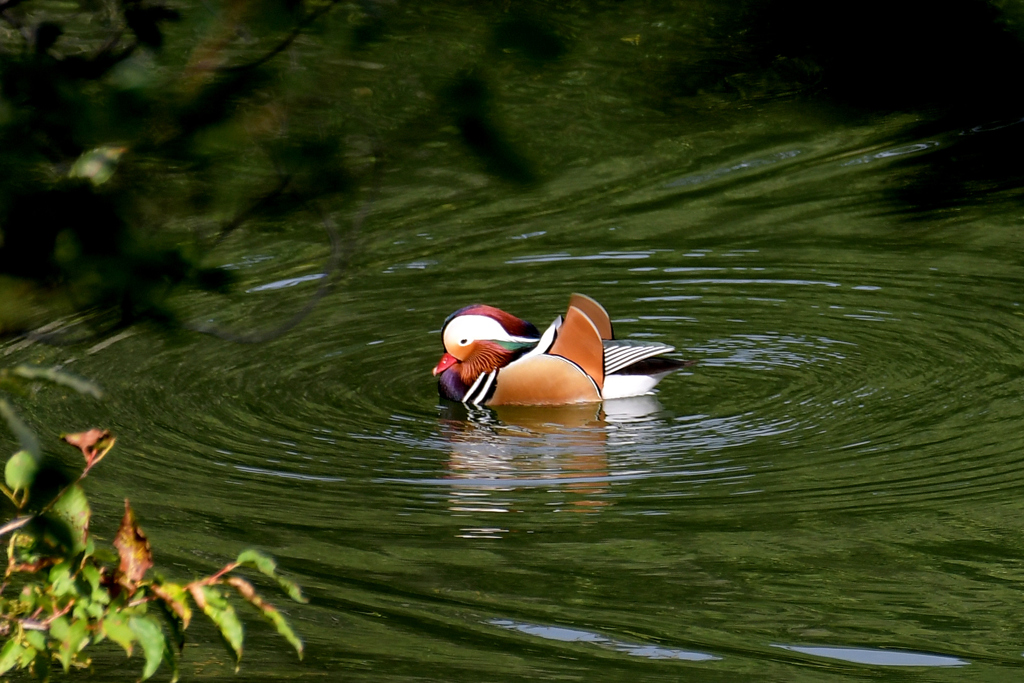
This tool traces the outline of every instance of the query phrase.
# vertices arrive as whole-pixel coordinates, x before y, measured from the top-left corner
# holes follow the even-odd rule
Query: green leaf
[[[135,634],[124,617],[117,613],[112,613],[103,619],[101,632],[107,637],[122,647],[130,658],[132,654]]]
[[[75,161],[69,173],[69,177],[76,178],[85,178],[97,186],[106,182],[113,176],[120,158],[127,149],[123,147],[104,146],[85,152]]]
[[[12,374],[27,379],[44,380],[68,387],[80,393],[90,395],[98,399],[103,397],[102,389],[97,384],[69,373],[53,368],[49,368],[27,365],[19,365],[13,369]]]
[[[28,667],[36,657],[38,651],[34,648],[29,646],[22,650],[19,663],[18,662],[19,668],[23,669]]]
[[[243,645],[243,627],[233,607],[218,590],[208,586],[197,586],[202,595],[202,600],[197,600],[205,614],[214,622],[236,659],[236,666],[242,655]]]
[[[76,483],[69,488],[53,506],[53,511],[70,526],[73,533],[73,552],[78,553],[85,549],[88,539],[88,531],[91,512],[85,492],[80,485]]]
[[[21,450],[29,452],[38,461],[41,457],[41,450],[38,438],[30,428],[18,417],[10,403],[4,399],[0,399],[0,414],[7,423],[8,427],[18,440],[20,445]]]
[[[184,632],[187,628],[192,618],[192,611],[188,603],[186,590],[183,586],[169,582],[160,584],[154,582],[147,589],[159,598],[158,602],[170,627],[174,645],[176,645],[179,652],[184,648]]]
[[[64,561],[51,568],[48,578],[50,585],[50,592],[57,596],[63,596],[72,593],[77,593],[74,583],[74,578],[72,574],[72,565],[69,561]]]
[[[58,649],[58,658],[65,672],[69,672],[70,666],[78,652],[88,644],[89,638],[88,624],[85,620],[77,619],[69,621],[64,615],[53,620],[50,625],[50,635],[60,642]]]
[[[5,644],[2,650],[0,650],[0,676],[14,667],[18,665],[22,654],[27,648],[18,641],[12,637]]]
[[[268,620],[272,623],[280,634],[294,646],[300,659],[303,655],[303,644],[278,609],[264,601],[255,591],[252,585],[246,580],[236,576],[232,576],[227,580],[229,584],[236,588],[241,596],[258,610]]]
[[[87,580],[91,588],[91,593],[90,598],[94,603],[109,604],[110,600],[110,596],[106,589],[101,585],[101,574],[98,568],[94,564],[87,563],[82,567],[81,574]]]
[[[5,467],[5,482],[12,491],[27,490],[32,484],[39,469],[38,459],[26,450],[20,450],[9,458]]]
[[[50,663],[51,659],[51,654],[46,648],[38,648],[35,656],[32,662],[32,667],[37,679],[44,682],[49,680],[51,667]]]
[[[46,640],[44,634],[40,631],[35,630],[25,631],[25,637],[29,644],[35,649],[41,651],[45,651],[47,648]]]
[[[265,575],[274,579],[283,590],[296,602],[304,603],[309,602],[302,594],[298,585],[276,573],[276,562],[272,558],[254,550],[246,550],[239,555],[236,561],[239,565],[248,565],[252,566]]]
[[[129,626],[143,648],[146,662],[141,680],[146,680],[154,674],[165,656],[166,642],[163,632],[158,623],[152,616],[130,617]]]

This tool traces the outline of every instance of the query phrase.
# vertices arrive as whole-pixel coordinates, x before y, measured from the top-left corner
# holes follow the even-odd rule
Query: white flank
[[[607,400],[640,396],[651,392],[658,383],[672,371],[668,371],[651,375],[636,375],[620,374],[606,375],[602,392],[602,397]]]

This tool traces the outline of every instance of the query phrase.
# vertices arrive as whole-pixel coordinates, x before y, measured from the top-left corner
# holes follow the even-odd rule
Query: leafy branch
[[[0,527],[0,538],[7,536],[7,561],[0,589],[0,636],[6,639],[0,651],[0,675],[15,669],[29,669],[41,680],[48,680],[54,661],[66,671],[90,665],[84,649],[110,639],[131,656],[138,645],[144,658],[142,680],[150,678],[164,662],[171,670],[172,682],[178,679],[178,665],[194,610],[200,610],[218,629],[237,667],[243,652],[243,625],[230,597],[235,596],[272,624],[302,658],[304,646],[279,609],[259,596],[252,584],[237,571],[248,567],[275,581],[282,591],[297,602],[306,602],[298,586],[278,573],[273,559],[249,549],[213,574],[184,583],[169,581],[151,571],[154,565],[151,546],[126,498],[123,517],[113,543],[117,555],[98,547],[90,532],[91,510],[81,482],[112,449],[117,439],[107,430],[97,429],[61,436],[64,442],[80,450],[85,463],[80,473],[40,506],[30,495],[45,469],[38,438],[18,416],[9,402],[0,397],[0,412],[22,447],[6,463],[1,490],[15,507],[15,517]],[[97,396],[100,390],[95,385],[57,370],[25,367],[3,372],[6,378],[44,379]]]

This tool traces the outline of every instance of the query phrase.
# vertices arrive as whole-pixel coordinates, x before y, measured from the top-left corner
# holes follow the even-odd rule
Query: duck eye
[[[458,343],[462,346],[463,346],[467,345],[469,340],[467,339],[463,339]]]

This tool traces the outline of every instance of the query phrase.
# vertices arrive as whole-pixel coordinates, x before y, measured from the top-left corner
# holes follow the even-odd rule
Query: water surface
[[[661,119],[640,131],[608,109],[580,113],[579,126],[608,125],[612,136],[542,137],[554,160],[543,183],[531,190],[503,185],[442,155],[404,163],[385,181],[347,274],[301,326],[281,339],[249,347],[198,334],[168,337],[143,327],[105,346],[73,348],[8,345],[6,360],[57,363],[101,382],[110,395],[102,404],[48,390],[31,397],[33,420],[47,436],[101,424],[119,434],[118,448],[89,481],[102,533],[112,534],[121,497],[129,495],[167,573],[183,578],[213,569],[247,546],[268,551],[311,597],[310,605],[285,607],[307,645],[307,660],[297,664],[267,626],[252,621],[240,674],[201,626],[182,669],[188,680],[515,681],[519,680],[726,681],[910,680],[914,669],[929,681],[1015,680],[1024,661],[1021,620],[1024,376],[1020,211],[1013,202],[918,203],[921,172],[950,149],[1014,130],[1021,120],[979,120],[916,137],[913,117],[892,115],[853,124],[808,115],[801,102],[769,99],[692,128]],[[438,329],[449,312],[473,302],[489,303],[546,326],[577,290],[604,303],[620,336],[667,341],[698,364],[663,381],[656,395],[602,406],[469,411],[439,402],[430,370],[442,351]],[[327,248],[317,227],[238,237],[217,254],[242,280],[231,298],[183,294],[178,304],[190,317],[239,330],[269,325],[302,306],[320,284]],[[96,677],[134,681],[116,653],[96,653]],[[546,86],[568,98],[580,92],[569,60]]]

